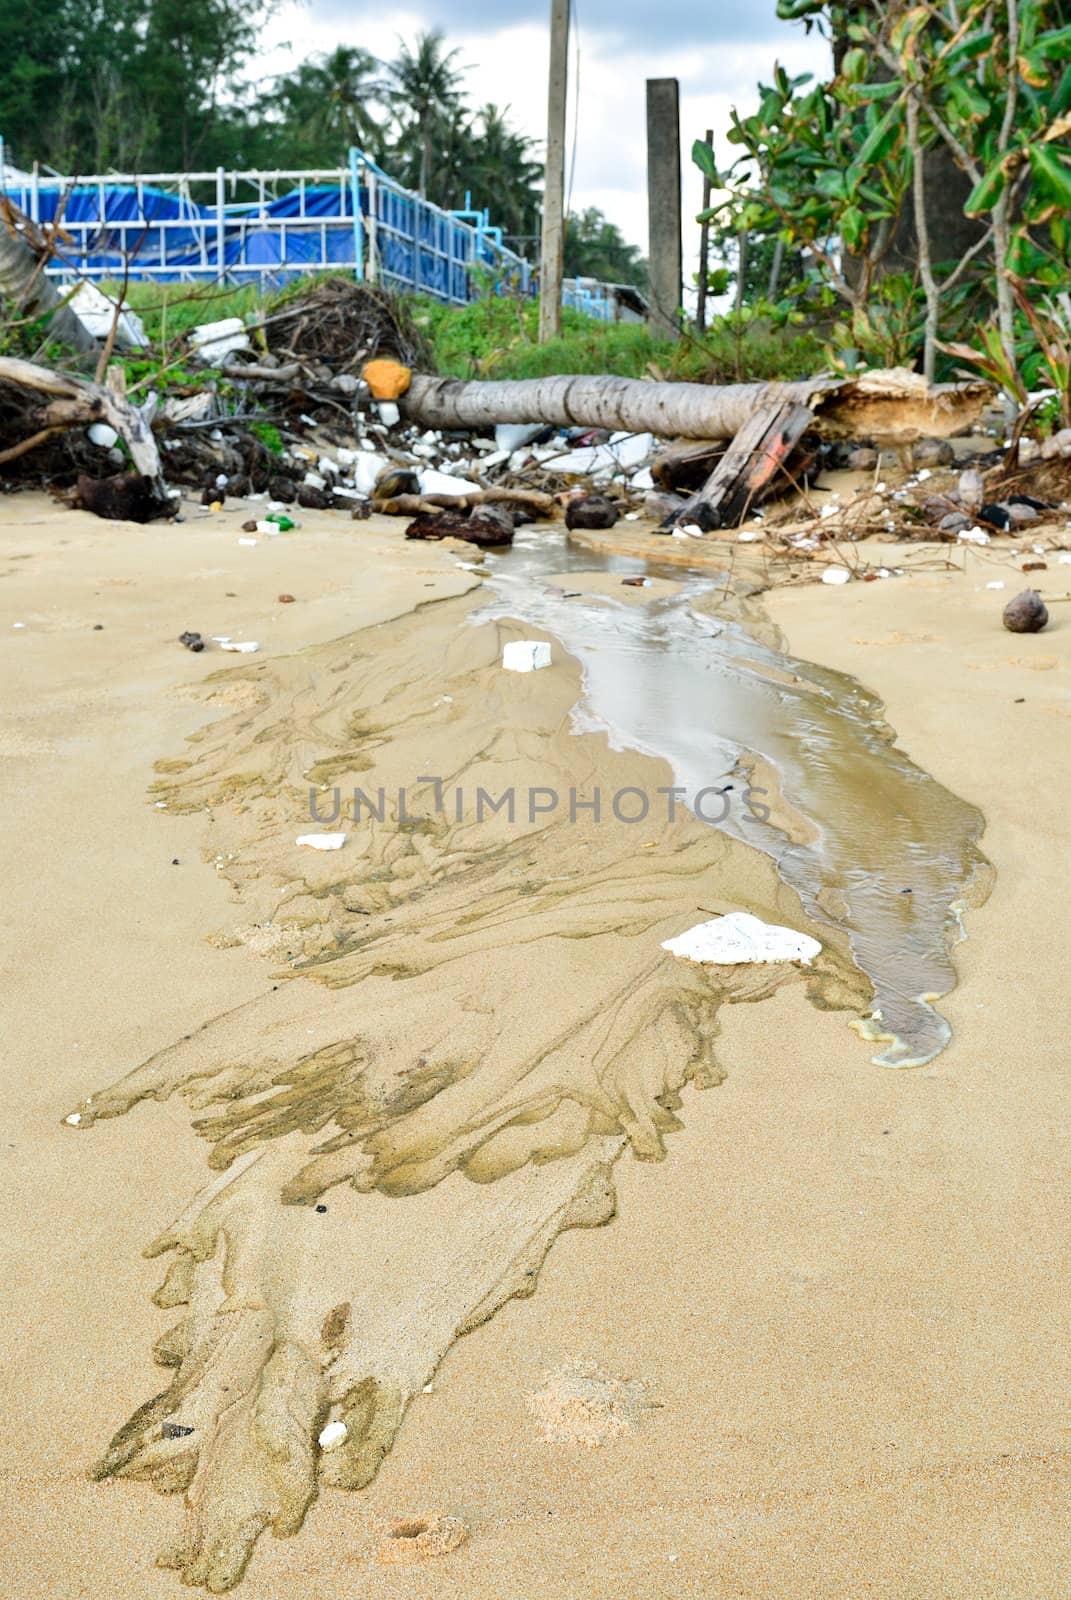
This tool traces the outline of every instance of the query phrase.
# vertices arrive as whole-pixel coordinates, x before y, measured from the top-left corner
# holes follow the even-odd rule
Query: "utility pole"
[[[649,223],[649,268],[651,299],[650,322],[663,337],[678,338],[681,332],[680,315],[683,284],[681,209],[681,177],[679,123],[679,84],[677,79],[647,79],[648,199]]]
[[[565,161],[569,20],[570,0],[551,0],[551,32],[546,163],[543,208],[540,286],[539,341],[544,343],[560,334],[563,266]]]
[[[701,226],[696,323],[700,335],[706,332],[706,306],[708,291],[710,228],[709,220],[705,218]],[[711,182],[709,176],[704,172],[702,210],[705,215],[710,206],[711,194]],[[705,141],[708,147],[713,148],[713,130],[706,130]]]

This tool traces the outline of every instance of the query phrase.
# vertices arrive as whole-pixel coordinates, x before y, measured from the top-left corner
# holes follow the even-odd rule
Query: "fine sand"
[[[1066,1210],[1071,1102],[1064,1037],[1071,609],[1057,603],[1041,637],[1006,635],[989,579],[1020,576],[996,555],[867,585],[781,589],[763,603],[796,655],[853,674],[882,698],[902,749],[983,815],[996,886],[954,954],[960,986],[940,1004],[954,1041],[929,1067],[888,1072],[849,1027],[866,996],[837,939],[810,924],[765,857],[687,819],[637,840],[612,828],[375,828],[334,856],[295,852],[303,781],[352,783],[369,751],[393,784],[423,771],[503,783],[665,783],[661,765],[568,729],[579,676],[560,649],[550,671],[515,679],[495,668],[502,641],[531,633],[507,622],[471,629],[473,578],[452,550],[404,545],[399,524],[308,517],[301,534],[240,547],[237,511],[144,529],[110,525],[26,495],[0,501],[4,889],[2,1471],[4,1591],[17,1599],[176,1595],[180,1583],[156,1558],[222,1588],[265,1521],[295,1537],[259,1539],[239,1592],[253,1600],[717,1595],[1037,1600],[1066,1594],[1071,1458]],[[828,946],[815,972],[707,973],[656,959],[662,937],[729,908],[816,931]],[[156,1482],[89,1479],[119,1427],[171,1381],[153,1345],[186,1387],[113,1445],[110,1464]],[[260,640],[255,657],[186,653],[175,641],[185,628]],[[303,1440],[327,1416],[347,1419],[348,1444],[314,1462]],[[160,1441],[170,1417],[194,1432]]]

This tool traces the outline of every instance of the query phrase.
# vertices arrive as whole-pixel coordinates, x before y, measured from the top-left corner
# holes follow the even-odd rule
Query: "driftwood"
[[[726,450],[705,485],[668,520],[672,524],[696,523],[704,531],[738,524],[770,485],[785,477],[786,464],[803,435],[813,425],[814,415],[809,406],[790,403],[765,405],[757,409]]]
[[[545,517],[553,516],[556,506],[553,496],[535,491],[500,489],[480,491],[462,497],[441,495],[398,495],[374,500],[374,509],[382,514],[415,516],[453,510],[464,511],[488,504],[517,505]]]
[[[993,390],[983,382],[930,385],[919,374],[897,369],[844,380],[824,376],[796,383],[743,384],[721,387],[688,383],[664,383],[607,376],[557,376],[543,379],[487,382],[415,375],[408,393],[398,402],[405,418],[422,426],[440,429],[487,428],[504,422],[604,428],[671,438],[713,440],[734,438],[760,408],[770,405],[802,404],[815,412],[815,429],[827,438],[868,436],[883,444],[902,445],[924,437],[946,437],[962,431],[979,417]]]
[[[5,452],[6,459],[13,460],[56,432],[75,425],[105,422],[111,425],[126,443],[133,463],[138,473],[155,481],[161,480],[161,461],[151,429],[140,412],[113,383],[102,386],[68,373],[54,371],[17,358],[0,358],[0,382],[44,399],[33,412],[34,440],[20,441]]]

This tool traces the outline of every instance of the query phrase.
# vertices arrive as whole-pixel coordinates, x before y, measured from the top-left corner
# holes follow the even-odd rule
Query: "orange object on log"
[[[367,383],[373,397],[378,400],[396,400],[408,391],[412,378],[412,370],[393,360],[381,358],[368,362],[363,369],[362,376]]]

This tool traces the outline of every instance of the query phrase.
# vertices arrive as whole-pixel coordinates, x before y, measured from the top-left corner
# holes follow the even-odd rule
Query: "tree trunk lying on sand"
[[[78,353],[88,353],[99,350],[98,342],[64,301],[64,295],[46,275],[42,263],[22,238],[0,222],[0,298],[11,302],[16,317],[31,319],[49,317],[48,336]]]
[[[667,383],[607,376],[559,376],[532,380],[490,381],[414,376],[409,392],[399,401],[404,417],[422,426],[443,429],[482,428],[510,422],[599,428],[671,438],[715,440],[733,438],[757,410],[770,405],[801,404],[815,412],[815,429],[827,438],[870,438],[886,446],[907,445],[923,437],[948,437],[967,428],[980,415],[993,390],[983,382],[930,385],[917,373],[897,368],[849,379],[822,377],[791,383],[754,383],[720,387],[693,383]]]
[[[26,453],[53,433],[75,425],[102,422],[110,424],[126,443],[133,463],[138,473],[159,483],[162,475],[160,457],[151,429],[137,408],[116,388],[102,386],[68,373],[55,371],[15,358],[0,358],[0,383],[27,392],[29,407],[38,396],[44,397],[33,412],[34,432],[23,441],[4,451],[0,463]]]

